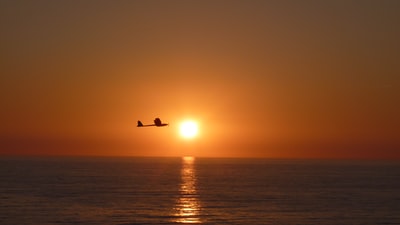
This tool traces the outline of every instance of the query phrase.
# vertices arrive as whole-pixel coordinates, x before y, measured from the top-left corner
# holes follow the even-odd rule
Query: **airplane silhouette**
[[[154,123],[154,124],[143,125],[141,121],[139,120],[138,119],[137,126],[138,127],[142,127],[155,126],[160,127],[164,126],[168,126],[170,124],[162,123],[160,119],[161,118],[155,118]]]

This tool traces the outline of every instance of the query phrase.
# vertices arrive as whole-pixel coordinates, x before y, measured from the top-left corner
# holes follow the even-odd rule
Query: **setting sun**
[[[180,134],[182,137],[190,139],[191,138],[195,138],[193,137],[197,136],[198,130],[198,126],[196,122],[192,121],[185,121],[181,123],[180,128]]]

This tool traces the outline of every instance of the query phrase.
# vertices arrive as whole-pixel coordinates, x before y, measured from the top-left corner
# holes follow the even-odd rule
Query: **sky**
[[[0,1],[0,155],[88,155],[111,156],[173,156],[228,157],[400,159],[400,1],[218,1],[42,1]],[[190,141],[179,136],[179,124],[186,119],[197,121],[199,128],[199,134]],[[136,128],[137,119],[150,124],[156,116],[171,126]]]

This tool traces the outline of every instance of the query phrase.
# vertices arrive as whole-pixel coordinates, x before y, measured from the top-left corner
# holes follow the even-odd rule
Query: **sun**
[[[196,122],[192,121],[185,121],[181,123],[180,128],[180,135],[185,138],[190,139],[196,137],[198,133],[198,126]]]

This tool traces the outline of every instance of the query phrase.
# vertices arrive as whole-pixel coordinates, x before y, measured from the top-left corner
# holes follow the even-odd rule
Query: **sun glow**
[[[196,137],[198,133],[198,126],[196,122],[192,121],[185,121],[181,123],[180,128],[180,135],[185,138],[190,139]]]

